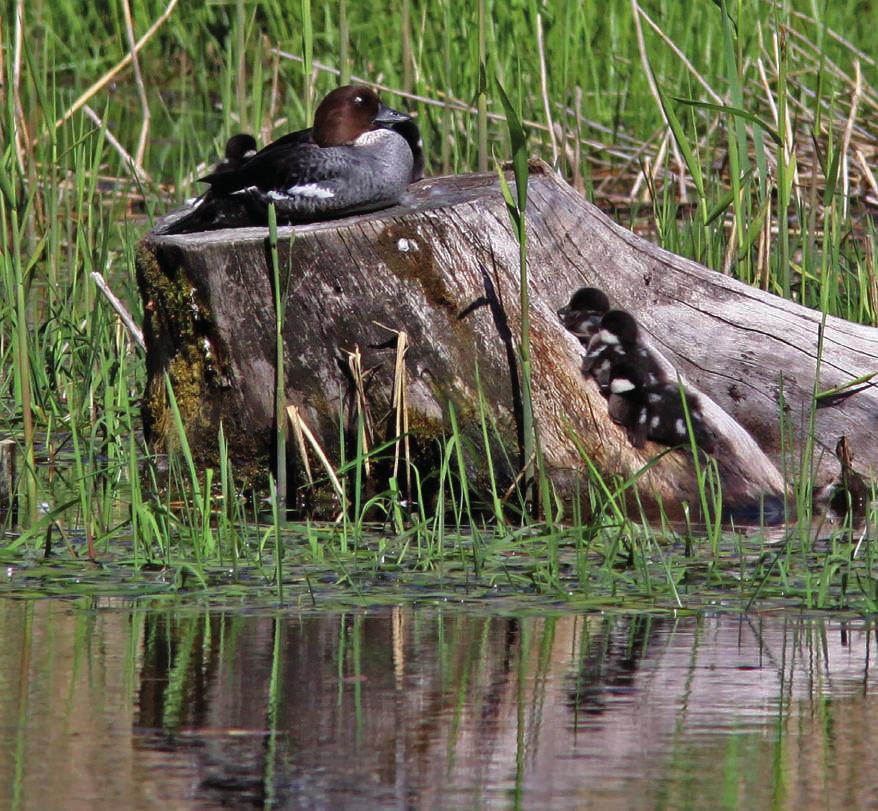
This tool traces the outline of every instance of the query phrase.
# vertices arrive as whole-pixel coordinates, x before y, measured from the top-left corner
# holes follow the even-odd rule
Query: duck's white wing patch
[[[269,196],[280,198],[294,196],[321,199],[329,199],[335,196],[334,192],[316,183],[308,183],[291,186],[282,193],[269,192]]]

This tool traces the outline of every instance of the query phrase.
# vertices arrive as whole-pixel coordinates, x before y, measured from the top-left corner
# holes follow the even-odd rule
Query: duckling
[[[680,389],[675,383],[662,382],[648,383],[641,368],[625,360],[612,365],[609,384],[610,394],[608,406],[610,416],[616,423],[625,427],[629,440],[634,447],[642,448],[646,439],[662,444],[671,446],[688,443],[688,434],[686,420]],[[716,437],[703,418],[697,396],[689,392],[683,392],[696,445],[709,454],[714,452],[716,445]]]
[[[557,314],[566,329],[578,337],[581,343],[586,346],[597,331],[602,317],[610,308],[609,300],[604,292],[594,287],[583,287],[575,291],[566,305],[558,310]]]
[[[614,365],[609,373],[608,390],[608,412],[613,422],[625,428],[630,443],[636,448],[642,448],[647,437],[648,405],[642,374],[640,370],[622,360]]]
[[[243,164],[257,153],[257,143],[254,137],[248,133],[238,133],[229,138],[226,145],[223,159],[214,167],[213,174],[238,170]]]
[[[852,468],[853,454],[846,438],[843,434],[836,444],[835,454],[839,461],[841,469],[839,479],[833,483],[828,506],[830,514],[841,521],[848,513],[855,517],[861,517],[865,513],[869,490],[862,476]]]
[[[593,375],[602,393],[608,396],[611,370],[618,363],[625,363],[636,368],[644,385],[653,385],[665,380],[664,372],[649,351],[640,341],[638,324],[631,314],[623,310],[610,310],[601,317],[598,330],[589,341],[588,350],[582,362],[582,373]]]
[[[647,437],[653,441],[667,445],[688,444],[689,437],[680,389],[676,384],[665,382],[647,386],[648,418]],[[692,428],[695,444],[707,453],[713,453],[716,448],[716,437],[713,431],[705,422],[700,409],[700,402],[697,396],[685,390],[683,393]]]

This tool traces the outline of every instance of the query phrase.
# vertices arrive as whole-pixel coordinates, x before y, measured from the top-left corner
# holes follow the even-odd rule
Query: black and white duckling
[[[648,383],[641,368],[636,364],[621,361],[613,365],[610,373],[608,410],[612,420],[625,428],[630,442],[635,448],[642,448],[646,439],[669,446],[689,443],[689,437],[681,392],[677,384],[668,382]],[[689,416],[696,445],[708,453],[712,453],[716,445],[716,437],[703,418],[697,396],[688,392],[684,392],[686,410]]]
[[[257,153],[257,143],[254,137],[248,133],[238,133],[230,137],[227,141],[223,159],[214,167],[213,174],[238,170],[243,164]]]
[[[598,331],[601,319],[610,309],[609,299],[603,291],[594,287],[583,287],[575,291],[568,303],[557,311],[557,315],[566,329],[577,337],[584,346],[588,346],[591,339]]]
[[[623,360],[613,365],[608,385],[608,413],[613,421],[625,429],[630,443],[637,448],[642,448],[647,437],[648,409],[642,376],[637,368],[628,364]]]
[[[608,395],[611,371],[616,364],[626,363],[638,371],[639,378],[646,385],[651,385],[665,380],[663,371],[646,347],[641,343],[637,322],[631,314],[623,310],[610,310],[601,318],[598,330],[592,337],[589,343],[587,352],[582,362],[582,371],[592,375],[603,393]]]

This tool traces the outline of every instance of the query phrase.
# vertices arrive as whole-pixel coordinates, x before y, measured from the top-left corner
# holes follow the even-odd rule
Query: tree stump
[[[504,483],[520,473],[517,344],[520,323],[518,249],[494,173],[424,179],[411,187],[402,205],[374,213],[279,229],[280,267],[289,276],[284,335],[286,395],[335,464],[340,458],[340,415],[349,431],[356,422],[357,403],[366,410],[370,446],[397,434],[393,399],[396,332],[406,333],[405,386],[410,440],[425,453],[450,425],[450,408],[469,443],[466,451],[469,473],[484,484],[487,452]],[[802,446],[815,382],[820,315],[669,253],[617,225],[542,164],[535,163],[529,184],[527,220],[534,412],[547,469],[561,497],[571,497],[585,468],[574,435],[601,474],[629,477],[666,448],[650,443],[638,452],[608,417],[606,401],[580,371],[582,348],[560,323],[555,311],[583,284],[603,288],[614,304],[635,314],[651,347],[702,397],[705,416],[720,438],[716,454],[726,505],[745,512],[764,499],[782,499],[792,459],[781,459],[781,402],[794,449]],[[138,279],[145,306],[148,379],[143,419],[149,439],[159,450],[174,439],[163,374],[168,371],[194,453],[205,464],[215,464],[220,421],[238,472],[251,476],[271,469],[274,410],[275,307],[267,228],[251,228],[163,237],[161,225],[143,239],[138,252]],[[873,475],[878,468],[878,392],[869,386],[816,412],[815,431],[818,449],[831,449],[844,433],[857,453],[857,467]],[[878,330],[828,318],[819,389],[836,387],[878,368]],[[692,453],[677,449],[665,455],[639,479],[641,498],[669,508],[698,501]],[[817,483],[827,482],[839,473],[835,457],[817,450]],[[479,387],[496,426],[484,448]],[[367,382],[359,386],[351,379],[349,353],[356,353]],[[490,297],[495,306],[474,306]]]

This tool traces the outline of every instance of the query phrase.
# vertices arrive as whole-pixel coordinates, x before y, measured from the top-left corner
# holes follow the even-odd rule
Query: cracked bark
[[[662,250],[617,225],[542,166],[535,165],[529,186],[528,233],[535,415],[548,468],[559,493],[570,498],[585,467],[570,436],[575,432],[599,471],[628,477],[664,448],[651,443],[637,452],[608,417],[605,401],[579,370],[581,349],[554,314],[576,288],[586,284],[604,288],[614,304],[635,314],[651,346],[702,396],[705,416],[720,437],[717,457],[727,504],[745,509],[763,496],[779,496],[785,485],[780,470],[796,470],[795,455],[781,459],[781,400],[795,451],[802,445],[815,378],[819,315]],[[494,174],[425,179],[411,188],[403,205],[367,215],[280,229],[280,265],[291,269],[285,332],[287,400],[296,405],[333,460],[339,459],[339,408],[349,384],[338,365],[339,353],[360,347],[365,367],[376,366],[369,390],[371,414],[380,431],[390,409],[394,352],[383,347],[394,330],[406,331],[410,347],[406,363],[411,432],[425,450],[447,425],[451,403],[471,444],[467,453],[470,473],[484,485],[484,455],[476,389],[476,369],[509,457],[493,444],[489,451],[504,480],[516,475],[516,432],[508,357],[489,307],[458,316],[487,293],[481,269],[486,267],[514,335],[518,336],[518,251]],[[203,462],[215,462],[217,428],[222,419],[236,467],[254,474],[270,466],[274,369],[274,310],[265,228],[162,237],[161,225],[141,242],[138,275],[145,303],[149,380],[143,415],[150,440],[160,449],[170,436],[161,372],[169,369],[174,387],[192,384],[181,405],[190,441]],[[878,469],[878,391],[869,386],[816,412],[817,484],[833,479],[839,470],[831,450],[844,433],[855,450],[857,468],[874,475]],[[830,389],[878,368],[878,330],[828,318],[819,390]],[[642,476],[640,490],[647,502],[661,499],[666,508],[697,501],[691,456],[674,450]],[[170,307],[168,284],[188,306]],[[184,354],[198,367],[174,362]]]

